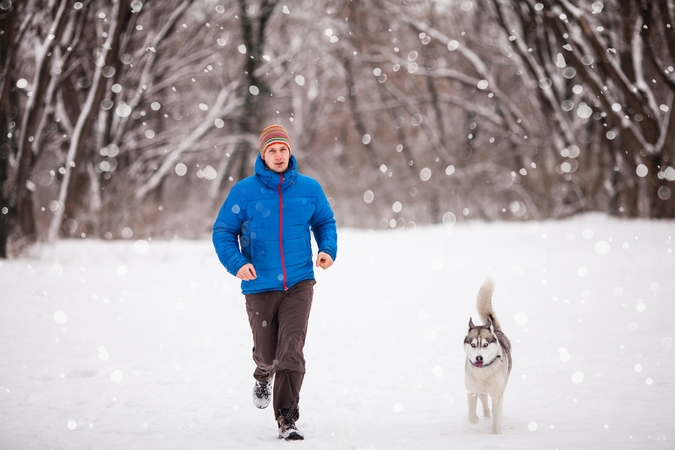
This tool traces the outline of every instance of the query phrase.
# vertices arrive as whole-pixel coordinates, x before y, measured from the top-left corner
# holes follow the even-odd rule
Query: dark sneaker
[[[257,408],[262,409],[266,408],[270,404],[272,396],[272,379],[267,381],[256,381],[253,390],[252,398],[254,404]]]
[[[304,440],[304,434],[298,430],[295,423],[292,419],[284,417],[280,417],[278,420],[279,434],[279,439],[284,439],[288,441],[299,440]]]

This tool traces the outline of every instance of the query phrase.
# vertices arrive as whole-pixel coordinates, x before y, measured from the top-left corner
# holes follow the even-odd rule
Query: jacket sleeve
[[[240,236],[244,219],[244,206],[239,200],[238,190],[233,188],[227,198],[220,210],[213,227],[212,240],[216,252],[219,259],[228,272],[235,276],[241,267],[249,262],[241,252],[239,242],[239,236]]]
[[[318,251],[326,253],[335,261],[337,256],[337,235],[336,224],[332,210],[328,201],[320,185],[316,181],[316,210],[310,220],[310,226],[318,247]]]

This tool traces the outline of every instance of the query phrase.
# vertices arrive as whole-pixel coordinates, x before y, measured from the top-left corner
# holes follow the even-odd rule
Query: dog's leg
[[[503,401],[503,394],[497,398],[493,398],[493,417],[492,430],[492,434],[501,434],[501,424]]]
[[[490,417],[490,410],[488,402],[488,395],[486,394],[480,394],[479,397],[482,405],[483,413],[484,418],[489,419]],[[494,405],[493,408],[494,410]]]
[[[471,424],[475,424],[479,422],[479,418],[476,413],[478,396],[470,392],[467,393],[468,405],[468,419]]]

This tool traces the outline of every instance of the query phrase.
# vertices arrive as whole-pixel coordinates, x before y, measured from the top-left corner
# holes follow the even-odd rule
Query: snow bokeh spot
[[[396,213],[400,213],[402,209],[402,203],[398,201],[395,201],[392,206],[392,210]]]
[[[62,311],[56,311],[53,315],[54,320],[57,324],[62,325],[66,323],[67,321],[67,315]]]
[[[137,253],[142,254],[146,253],[149,249],[149,244],[147,240],[141,239],[142,240],[137,240],[134,245],[134,249]]]
[[[666,337],[661,341],[662,345],[664,348],[668,348],[673,347],[673,338],[671,337]]]
[[[571,377],[572,382],[578,384],[580,384],[582,381],[583,383],[584,376],[583,372],[579,371],[576,371]]]
[[[128,270],[125,265],[120,265],[117,269],[117,274],[121,276],[123,276],[127,275],[128,271]]]
[[[186,175],[187,171],[187,166],[183,163],[178,163],[175,168],[175,172],[178,176],[182,176]]]
[[[630,332],[634,332],[638,330],[638,326],[636,323],[632,322],[628,324],[627,329]]]
[[[586,103],[582,102],[578,105],[577,112],[578,117],[582,119],[586,119],[590,118],[593,113],[593,111]]]
[[[110,377],[113,382],[117,383],[121,382],[123,378],[123,374],[121,370],[116,370],[114,371],[113,371]]]
[[[402,412],[404,410],[404,406],[400,403],[398,403],[393,406],[393,411],[396,413]]]
[[[517,314],[516,312],[514,319],[517,325],[523,326],[528,323],[528,318],[526,314],[522,312],[518,312]]]
[[[130,116],[132,112],[132,108],[123,101],[120,101],[116,109],[116,113],[119,117],[124,118],[126,118]]]
[[[50,271],[51,274],[57,276],[59,276],[63,274],[63,269],[59,264],[55,264],[51,266]]]
[[[568,351],[565,347],[561,347],[559,350],[559,359],[563,362],[567,362],[569,361],[571,357]]]
[[[72,431],[74,431],[77,427],[77,422],[74,420],[69,420],[67,423],[67,428]]]
[[[432,173],[430,169],[428,168],[423,168],[420,172],[420,179],[423,181],[428,181],[431,177]]]
[[[528,424],[528,429],[531,431],[535,431],[538,429],[538,425],[537,422],[533,421],[530,421]]]
[[[595,252],[600,255],[604,255],[610,252],[610,245],[607,241],[601,240],[602,241],[598,241],[595,245]]]
[[[580,267],[577,271],[578,276],[583,277],[584,277],[588,276],[589,272],[587,268],[585,267]]]
[[[442,221],[445,227],[448,228],[454,227],[456,223],[456,217],[454,213],[450,212],[446,212],[442,217]]]
[[[436,340],[437,336],[436,331],[430,328],[426,328],[424,332],[424,337],[426,341],[432,342]]]

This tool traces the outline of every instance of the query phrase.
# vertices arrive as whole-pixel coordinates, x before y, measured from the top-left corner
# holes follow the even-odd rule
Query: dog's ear
[[[486,325],[490,330],[494,335],[494,325],[492,320],[490,316],[488,316],[487,319]]]
[[[475,328],[475,325],[473,323],[472,318],[470,318],[469,325],[469,330],[472,330],[470,329]]]

